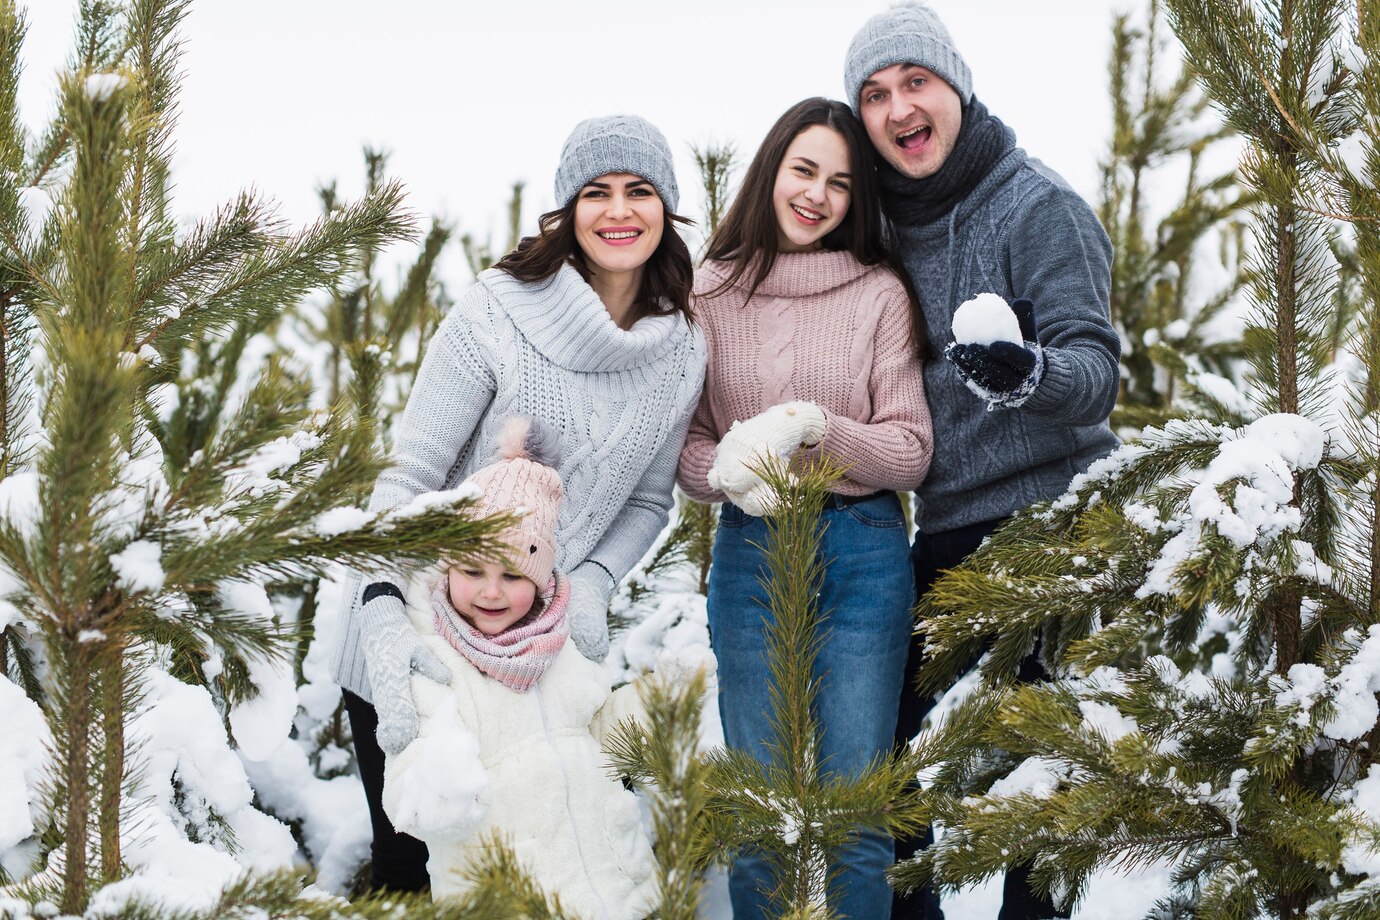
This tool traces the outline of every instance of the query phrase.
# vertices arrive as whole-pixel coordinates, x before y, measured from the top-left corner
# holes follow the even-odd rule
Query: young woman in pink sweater
[[[677,481],[695,500],[723,503],[709,580],[708,617],[719,668],[719,700],[727,744],[770,761],[770,677],[764,639],[767,598],[762,585],[769,493],[748,465],[768,450],[797,464],[819,451],[848,468],[823,510],[821,553],[825,568],[820,604],[824,642],[817,660],[822,755],[831,770],[847,775],[891,750],[911,626],[912,576],[898,491],[912,490],[923,480],[931,458],[932,434],[922,383],[920,314],[902,274],[890,267],[876,191],[873,151],[861,126],[844,103],[813,97],[789,109],[771,129],[748,169],[740,192],[710,243],[707,261],[696,277],[695,310],[710,352],[705,387],[680,458]],[[830,906],[848,917],[886,918],[892,897],[883,873],[893,860],[892,840],[866,831],[839,857]],[[729,877],[735,918],[765,917],[773,881],[765,859],[748,852],[735,861]]]

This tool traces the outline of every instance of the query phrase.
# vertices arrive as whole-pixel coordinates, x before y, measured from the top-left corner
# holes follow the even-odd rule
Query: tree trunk
[[[1297,352],[1295,269],[1297,247],[1294,226],[1297,215],[1293,207],[1278,209],[1276,219],[1278,242],[1276,253],[1276,286],[1278,293],[1276,321],[1277,344],[1278,410],[1283,413],[1297,413],[1299,406]],[[1292,167],[1292,156],[1284,162]]]
[[[101,848],[101,869],[103,881],[110,882],[120,878],[122,863],[120,826],[125,758],[125,688],[126,678],[123,646],[109,650],[114,659],[107,664],[101,677],[102,700],[101,713],[104,743],[99,817]]]
[[[82,645],[74,635],[63,637],[70,653],[70,666],[65,711],[60,714],[60,723],[57,727],[64,737],[65,757],[62,774],[66,797],[64,832],[66,855],[63,877],[62,911],[67,914],[81,914],[86,905],[88,860],[87,852],[90,802],[90,736],[94,724],[91,694],[92,665],[90,649]]]

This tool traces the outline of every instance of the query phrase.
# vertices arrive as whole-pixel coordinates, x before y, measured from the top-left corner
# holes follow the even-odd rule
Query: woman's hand
[[[754,469],[773,457],[787,462],[799,447],[817,445],[825,433],[826,419],[824,411],[813,402],[795,401],[770,407],[752,418],[735,423],[719,442],[707,480],[710,486],[725,493],[733,503],[759,517],[770,507],[769,489]]]
[[[366,589],[365,600],[360,609],[363,651],[373,704],[378,715],[377,740],[385,754],[397,755],[418,736],[419,722],[411,687],[411,678],[414,670],[432,680],[447,685],[451,682],[451,672],[431,651],[407,619],[401,593],[395,585],[377,582]]]
[[[616,586],[610,574],[599,564],[587,561],[576,567],[569,577],[570,592],[567,610],[571,639],[584,657],[595,662],[603,661],[609,651],[608,612],[611,596]]]

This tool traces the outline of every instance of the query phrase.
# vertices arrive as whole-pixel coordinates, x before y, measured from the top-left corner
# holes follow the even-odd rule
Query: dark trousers
[[[934,534],[918,533],[910,553],[918,599],[928,591],[942,571],[958,565],[1003,523],[1001,519]],[[895,739],[898,747],[907,744],[921,729],[923,721],[935,704],[934,698],[917,694],[914,690],[916,677],[923,664],[923,636],[912,635]],[[1070,915],[1056,910],[1049,899],[1036,893],[1029,884],[1029,867],[1019,867],[1008,872],[1004,881],[1003,904],[997,920],[1043,920]],[[895,893],[891,920],[945,920],[938,896],[932,889],[927,888],[906,895]],[[922,835],[896,840],[896,857],[898,861],[910,858],[933,842],[932,832],[927,829]],[[1045,675],[1035,653],[1022,663],[1018,678],[1026,682],[1042,679]],[[968,665],[968,671],[978,663],[976,658]]]
[[[427,890],[430,885],[427,869],[428,851],[423,842],[394,828],[383,809],[382,794],[384,783],[384,754],[377,742],[377,714],[373,705],[348,690],[343,690],[344,701],[351,727],[357,762],[364,787],[373,830],[371,885],[373,891],[415,892]]]

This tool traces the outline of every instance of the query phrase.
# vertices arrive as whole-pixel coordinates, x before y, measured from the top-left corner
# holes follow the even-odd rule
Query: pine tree
[[[1078,899],[1093,871],[1163,860],[1173,864],[1175,889],[1149,917],[1380,917],[1380,818],[1372,760],[1380,732],[1375,692],[1380,689],[1380,429],[1376,425],[1380,255],[1380,170],[1376,126],[1380,112],[1380,29],[1373,16],[1334,0],[1166,0],[1171,21],[1208,96],[1248,144],[1241,175],[1252,196],[1251,326],[1246,336],[1251,401],[1244,420],[1224,411],[1159,426],[1076,479],[1068,495],[1021,515],[937,585],[922,610],[932,656],[924,676],[929,689],[944,686],[968,659],[985,650],[982,685],[918,740],[917,753],[936,778],[926,803],[947,832],[934,847],[895,874],[902,886],[932,879],[954,888],[1030,862],[1035,883],[1063,899]],[[1329,238],[1339,228],[1352,237],[1359,270],[1345,321]],[[1018,687],[1013,674],[1038,641],[1056,681]]]
[[[777,463],[760,470],[777,494],[778,508],[769,518],[765,560],[769,575],[766,652],[773,687],[771,763],[760,764],[747,752],[717,749],[708,758],[705,834],[720,858],[750,848],[761,852],[771,864],[776,885],[771,898],[782,917],[823,919],[835,916],[827,903],[827,891],[835,873],[829,866],[840,848],[854,841],[860,829],[896,836],[916,832],[924,821],[911,781],[918,767],[910,753],[894,754],[847,778],[832,774],[817,756],[820,729],[813,706],[819,687],[814,665],[821,641],[818,595],[825,564],[819,555],[820,517],[826,495],[844,471],[825,459],[808,468],[787,470]]]
[[[500,519],[472,520],[460,494],[375,519],[344,506],[381,468],[371,424],[341,404],[324,410],[307,406],[308,382],[278,362],[244,379],[225,357],[305,295],[335,284],[357,256],[413,232],[397,184],[388,183],[300,231],[289,232],[272,220],[268,204],[248,192],[185,232],[171,221],[168,180],[183,0],[135,0],[126,10],[95,1],[83,4],[75,66],[62,78],[59,121],[30,155],[13,103],[22,23],[13,2],[1,2],[0,153],[7,161],[0,185],[5,318],[3,493],[8,511],[0,526],[0,571],[7,603],[40,640],[45,661],[38,696],[52,731],[54,767],[45,793],[54,824],[48,872],[30,882],[30,891],[51,893],[67,914],[82,911],[95,887],[123,876],[124,787],[140,765],[124,734],[146,678],[161,669],[189,680],[208,681],[203,664],[218,657],[227,702],[253,694],[252,682],[235,680],[288,651],[289,638],[273,621],[232,601],[233,586],[320,575],[328,565],[427,560],[446,550],[490,554]],[[176,379],[203,370],[221,389],[204,403],[177,401]],[[54,206],[39,226],[28,222],[39,182]]]
[[[518,181],[512,184],[508,208],[507,235],[507,244],[500,252],[494,249],[491,235],[481,242],[469,233],[461,235],[461,244],[471,273],[476,277],[483,271],[491,267],[503,253],[509,252],[516,248],[522,237],[522,213],[524,182]]]
[[[1250,198],[1242,192],[1234,169],[1206,179],[1201,176],[1204,155],[1233,134],[1229,126],[1203,127],[1208,103],[1187,66],[1169,83],[1160,76],[1162,47],[1160,0],[1150,0],[1145,29],[1134,28],[1128,13],[1115,18],[1110,66],[1113,127],[1109,152],[1102,166],[1102,191],[1097,213],[1112,239],[1115,255],[1111,293],[1112,318],[1123,339],[1121,392],[1113,421],[1118,427],[1160,424],[1179,413],[1185,386],[1234,407],[1229,385],[1243,356],[1240,338],[1213,331],[1213,323],[1235,304],[1247,277],[1241,261],[1241,215]],[[1205,295],[1195,275],[1214,240],[1223,269],[1230,277],[1221,289]],[[1181,198],[1169,208],[1162,207],[1154,190],[1178,170],[1185,170]]]
[[[697,917],[705,872],[715,859],[711,814],[709,810],[712,767],[701,751],[701,714],[708,676],[701,670],[685,679],[644,678],[639,691],[646,711],[645,724],[620,725],[609,745],[609,754],[621,773],[630,778],[649,800],[652,817],[659,895],[654,915],[662,920],[693,920]]]

